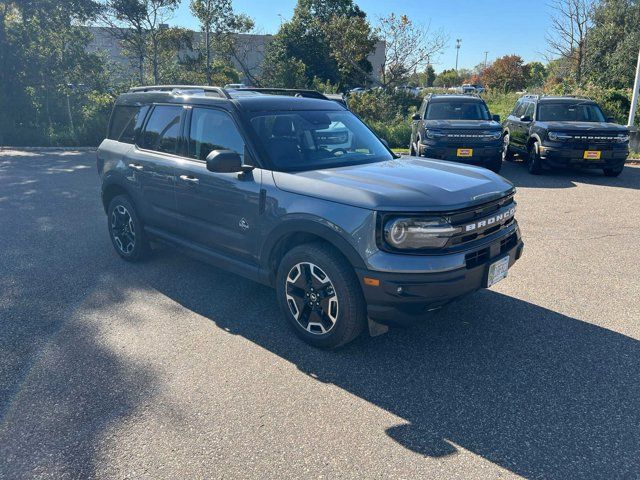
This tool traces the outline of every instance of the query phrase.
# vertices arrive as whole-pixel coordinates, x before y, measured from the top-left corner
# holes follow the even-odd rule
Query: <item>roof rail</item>
[[[565,95],[544,95],[545,98],[570,98],[583,99],[592,101],[593,100],[589,97],[584,95],[578,95],[569,94]]]
[[[232,98],[224,88],[212,86],[186,85],[155,85],[151,86],[145,86],[133,87],[129,89],[130,93],[148,92],[157,91],[164,91],[168,92],[190,90],[202,90],[205,92],[213,92],[218,94],[221,98],[230,99]]]
[[[252,91],[257,93],[291,95],[300,97],[321,99],[328,100],[326,96],[316,90],[304,89],[273,88],[266,87],[242,87],[234,89],[236,91]]]
[[[536,100],[540,98],[540,95],[536,94],[525,94],[520,98],[525,98],[532,99]]]

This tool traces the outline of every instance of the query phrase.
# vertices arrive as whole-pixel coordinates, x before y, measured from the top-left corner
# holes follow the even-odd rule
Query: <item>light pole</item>
[[[456,51],[456,61],[455,68],[456,74],[458,71],[458,64],[459,52],[462,40],[458,38],[457,40],[456,38],[456,47],[455,45]]]
[[[634,126],[636,111],[637,113],[638,102],[638,98],[640,87],[640,52],[639,50],[634,87],[632,97],[632,101],[628,121],[628,126],[630,127]]]
[[[483,52],[485,53],[484,67],[485,71],[487,67],[487,61],[488,51]]]

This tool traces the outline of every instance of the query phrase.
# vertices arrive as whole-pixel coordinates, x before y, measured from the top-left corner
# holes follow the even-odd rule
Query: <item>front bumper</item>
[[[422,152],[426,157],[471,164],[480,165],[484,163],[501,157],[502,153],[502,142],[495,144],[489,144],[485,143],[479,144],[441,145],[434,143],[421,144],[421,148]],[[459,148],[468,149],[473,149],[473,155],[469,157],[459,157],[457,154]]]
[[[464,264],[455,269],[430,273],[412,273],[384,272],[358,269],[357,272],[367,304],[369,318],[381,323],[408,323],[425,314],[430,310],[437,308],[457,298],[485,287],[488,273],[489,265],[501,258],[509,256],[509,268],[521,257],[524,246],[518,227],[507,234],[489,243],[464,253]],[[379,280],[379,286],[371,285],[371,280],[365,282],[365,278]],[[445,255],[432,257],[443,259]]]
[[[606,145],[594,145],[593,148],[581,148],[581,149],[544,145],[540,147],[540,157],[547,166],[561,168],[571,167],[590,168],[618,168],[623,166],[629,154],[629,149],[625,146],[618,148],[612,148]],[[588,160],[583,158],[585,150],[601,151],[601,158],[598,160]]]

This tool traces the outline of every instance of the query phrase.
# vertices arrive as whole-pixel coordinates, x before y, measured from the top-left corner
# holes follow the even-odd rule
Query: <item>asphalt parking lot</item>
[[[627,167],[620,178],[606,178],[595,172],[560,172],[533,178],[521,164],[507,164],[502,173],[518,186],[519,218],[526,245],[524,255],[502,283],[444,308],[422,324],[374,338],[364,337],[334,353],[308,348],[285,328],[271,290],[165,249],[144,263],[133,265],[121,261],[113,251],[107,235],[93,153],[1,151],[0,164],[0,478],[336,478],[639,478],[640,470],[640,167]]]

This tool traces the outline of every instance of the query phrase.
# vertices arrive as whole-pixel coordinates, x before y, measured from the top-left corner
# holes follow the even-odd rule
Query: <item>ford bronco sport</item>
[[[502,129],[499,116],[491,114],[483,99],[474,95],[448,94],[431,94],[426,96],[420,108],[413,118],[410,148],[411,155],[423,156],[479,165],[490,169],[497,173],[502,165]]]
[[[618,176],[622,171],[629,152],[629,132],[627,127],[613,123],[613,119],[606,118],[597,103],[585,97],[526,95],[519,99],[512,112],[506,119],[504,125],[504,152],[505,160],[512,160],[514,152],[523,155],[527,162],[530,174],[540,174],[545,168],[558,167],[601,168],[606,176]]]
[[[138,260],[149,251],[149,241],[168,243],[209,262],[275,288],[282,312],[296,333],[313,346],[336,347],[353,339],[368,325],[371,332],[383,331],[386,324],[414,318],[459,296],[489,286],[504,278],[523,248],[515,214],[514,187],[510,182],[485,169],[434,160],[397,157],[354,115],[338,102],[320,98],[295,98],[246,90],[229,90],[213,87],[137,87],[117,97],[107,137],[98,148],[97,161],[110,238],[117,253],[127,261]]]

